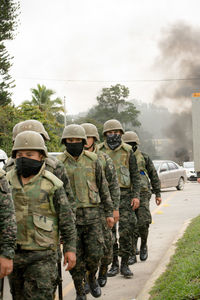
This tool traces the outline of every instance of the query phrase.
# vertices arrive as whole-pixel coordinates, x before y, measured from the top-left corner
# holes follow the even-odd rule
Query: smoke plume
[[[154,67],[160,70],[166,80],[160,84],[154,95],[154,104],[167,107],[173,112],[171,125],[167,128],[164,129],[163,133],[171,142],[167,150],[169,158],[180,162],[193,159],[192,150],[192,126],[191,105],[192,93],[200,91],[200,28],[194,28],[184,23],[178,23],[164,30],[163,36],[159,43],[160,54],[155,63]]]

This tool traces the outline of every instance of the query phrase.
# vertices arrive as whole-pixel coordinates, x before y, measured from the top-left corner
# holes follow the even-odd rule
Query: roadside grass
[[[200,215],[192,220],[185,232],[182,238],[176,244],[177,248],[168,265],[166,270],[156,281],[153,288],[150,292],[150,300],[200,300]]]

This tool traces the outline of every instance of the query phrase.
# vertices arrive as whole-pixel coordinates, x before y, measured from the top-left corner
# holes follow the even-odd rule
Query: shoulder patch
[[[88,150],[84,150],[84,154],[89,158],[94,161],[96,161],[98,157],[96,153],[87,151]]]
[[[55,157],[63,163],[66,161],[67,157],[65,154],[66,153],[61,153],[63,154],[57,155],[59,156]]]
[[[52,160],[52,157],[49,157],[45,158],[45,164],[53,168],[54,169],[56,169],[56,162],[53,158]]]
[[[50,171],[44,170],[44,173],[42,175],[53,183],[55,187],[56,186],[57,188],[61,188],[63,186],[63,182],[57,177],[52,173]]]
[[[131,149],[132,151],[132,147],[129,145],[123,142],[122,145],[122,147],[125,151],[130,152]]]

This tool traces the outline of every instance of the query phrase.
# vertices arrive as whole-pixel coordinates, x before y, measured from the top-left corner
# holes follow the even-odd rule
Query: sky
[[[68,114],[75,114],[86,111],[97,103],[96,98],[101,92],[102,88],[120,83],[128,87],[130,91],[129,100],[136,99],[145,102],[152,102],[160,79],[170,78],[180,78],[174,67],[172,74],[169,67],[167,75],[158,65],[160,54],[159,44],[167,29],[180,21],[194,28],[199,27],[199,14],[200,4],[199,0],[61,0],[21,0],[21,13],[19,19],[20,23],[17,30],[17,34],[14,40],[7,43],[8,50],[14,58],[11,73],[16,85],[13,91],[13,102],[16,106],[26,100],[31,100],[31,88],[36,88],[38,83],[56,91],[55,97],[66,98],[66,108]]]

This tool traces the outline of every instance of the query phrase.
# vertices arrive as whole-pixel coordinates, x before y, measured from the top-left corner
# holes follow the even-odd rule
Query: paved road
[[[107,285],[102,290],[102,295],[98,300],[130,300],[137,299],[138,296],[148,280],[159,264],[162,261],[165,254],[171,245],[186,221],[200,214],[200,203],[199,199],[200,191],[200,185],[195,182],[185,184],[185,189],[182,191],[177,191],[175,188],[163,190],[162,195],[163,200],[162,205],[158,207],[155,204],[154,195],[151,200],[151,209],[153,221],[150,230],[148,246],[149,248],[149,259],[145,262],[140,262],[139,257],[138,258],[138,262],[129,268],[134,272],[134,277],[131,279],[124,279],[124,277],[120,275],[109,279]],[[71,300],[75,299],[75,293],[70,275],[68,273],[64,273],[63,292],[64,296],[64,300]],[[5,300],[11,300],[8,289],[8,286],[5,287]],[[95,299],[90,295],[86,298],[89,300]],[[138,300],[146,300],[145,298]]]

